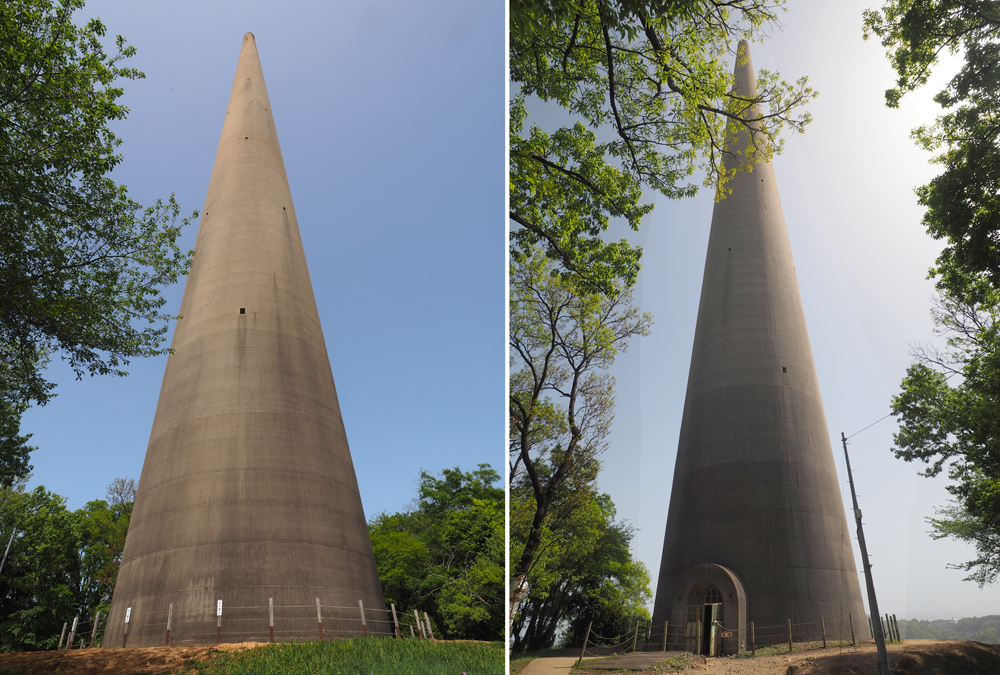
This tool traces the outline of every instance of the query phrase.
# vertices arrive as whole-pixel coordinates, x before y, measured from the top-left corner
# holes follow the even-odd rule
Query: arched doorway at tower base
[[[682,577],[675,609],[672,616],[685,616],[684,650],[707,656],[717,656],[743,653],[746,648],[746,595],[742,582],[732,570],[717,564],[707,563],[694,567]]]

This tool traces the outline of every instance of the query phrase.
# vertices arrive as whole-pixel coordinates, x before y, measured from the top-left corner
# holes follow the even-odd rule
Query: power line
[[[872,423],[860,430],[845,438],[849,439],[863,432],[882,421],[893,415],[893,413],[891,412],[886,415],[875,422]]]

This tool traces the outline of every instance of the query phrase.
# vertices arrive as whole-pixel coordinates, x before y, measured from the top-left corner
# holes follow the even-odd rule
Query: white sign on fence
[[[221,616],[222,614],[222,599],[217,600],[217,616]]]

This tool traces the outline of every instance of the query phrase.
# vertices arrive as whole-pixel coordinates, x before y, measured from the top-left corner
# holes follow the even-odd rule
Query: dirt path
[[[692,659],[683,670],[684,675],[877,675],[878,671],[875,644],[869,643],[856,647],[806,651],[750,658],[710,658],[703,661],[699,658]],[[889,662],[893,675],[1000,675],[1000,645],[988,645],[976,642],[933,640],[908,640],[901,644],[889,645]],[[670,668],[656,667],[630,666],[625,657],[602,662],[602,666],[614,665],[635,672],[672,672]],[[610,671],[604,669],[589,668],[576,672],[604,675]]]
[[[573,666],[579,659],[572,657],[549,657],[533,659],[521,672],[520,675],[568,675],[571,671]]]
[[[0,655],[0,675],[116,675],[140,672],[150,675],[158,675],[172,672],[206,658],[213,653],[256,646],[258,642],[245,644],[180,647],[84,649],[65,651],[20,652]]]

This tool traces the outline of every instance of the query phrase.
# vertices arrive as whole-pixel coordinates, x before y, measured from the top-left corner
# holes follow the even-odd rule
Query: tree
[[[76,590],[79,580],[79,549],[80,535],[78,521],[65,506],[65,499],[40,486],[29,493],[23,493],[14,500],[8,516],[19,533],[0,579],[5,592],[0,600],[0,650],[13,651],[55,648],[63,621],[76,613]]]
[[[600,634],[619,634],[625,625],[632,626],[637,618],[649,619],[644,604],[651,598],[649,573],[641,562],[633,559],[629,550],[634,530],[624,523],[615,521],[615,508],[607,494],[598,494],[592,482],[577,489],[574,495],[575,507],[571,511],[559,509],[547,519],[542,545],[527,578],[528,591],[514,620],[512,630],[514,652],[533,651],[552,647],[562,627],[564,646],[580,646],[588,623],[593,620],[593,630]],[[523,538],[523,532],[530,523],[533,499],[530,485],[522,473],[521,480],[511,488],[511,539]]]
[[[924,148],[937,154],[931,160],[943,168],[939,175],[916,191],[919,203],[927,208],[922,221],[929,235],[946,243],[930,272],[941,295],[933,316],[948,345],[944,352],[920,349],[891,407],[901,423],[896,439],[896,456],[908,460],[919,459],[930,464],[924,475],[938,475],[946,465],[955,484],[948,488],[957,499],[931,520],[933,537],[953,537],[976,544],[978,557],[957,567],[973,573],[968,578],[982,585],[996,581],[1000,568],[1000,456],[996,403],[1000,402],[1000,355],[995,323],[1000,301],[1000,203],[996,187],[1000,174],[1000,17],[995,3],[983,0],[890,0],[879,10],[865,11],[865,37],[878,36],[897,75],[896,85],[885,92],[887,106],[897,107],[904,96],[926,84],[942,53],[963,54],[960,69],[934,99],[945,110],[933,123],[913,129],[912,136]]]
[[[760,39],[782,3],[759,0],[514,0],[511,4],[510,79],[516,86],[510,106],[510,191],[511,247],[515,261],[541,246],[565,274],[577,275],[586,290],[614,294],[616,280],[630,287],[638,274],[641,249],[623,241],[606,243],[601,238],[612,218],[622,218],[635,230],[653,205],[640,203],[645,188],[675,199],[695,195],[699,186],[690,180],[697,170],[705,170],[704,183],[724,195],[726,179],[781,150],[779,135],[785,126],[801,132],[811,117],[796,110],[815,95],[803,78],[791,86],[764,69],[758,73],[759,96],[752,100],[732,94],[732,41]],[[525,130],[530,98],[557,103],[579,120],[550,134],[535,125]],[[727,139],[734,138],[740,127],[756,129],[746,155],[723,162]],[[757,104],[767,107],[767,113],[751,113]]]
[[[436,636],[451,639],[501,640],[503,635],[504,556],[504,489],[495,485],[501,477],[485,463],[473,472],[462,472],[459,468],[443,470],[439,478],[421,471],[417,504],[414,510],[392,514],[378,513],[368,524],[386,603],[395,603],[399,608],[425,610],[431,618]]]
[[[511,619],[527,589],[527,580],[537,560],[546,532],[546,522],[553,513],[572,514],[587,497],[587,488],[596,477],[613,416],[614,378],[605,372],[618,353],[625,350],[631,337],[648,334],[653,319],[633,306],[631,292],[617,281],[615,293],[608,295],[583,291],[583,283],[571,277],[558,276],[553,262],[537,250],[512,267],[510,283],[510,483],[512,488],[522,482],[531,489],[525,528],[511,531]]]
[[[909,368],[901,386],[903,391],[892,399],[892,411],[901,425],[895,437],[895,457],[910,461],[919,460],[929,465],[922,475],[935,476],[947,467],[949,477],[955,482],[946,488],[956,498],[953,504],[938,511],[938,517],[929,520],[934,538],[951,537],[974,544],[977,551],[976,559],[951,567],[972,572],[967,578],[982,586],[995,582],[1000,574],[1000,416],[1000,326],[997,321],[1000,310],[1000,292],[981,282],[976,292],[983,302],[971,304],[943,295],[932,313],[939,333],[947,339],[944,351],[923,347],[916,352],[919,361]]]
[[[128,495],[115,490],[116,486],[135,482],[118,478],[109,488],[109,501],[94,500],[75,512],[67,510],[64,498],[39,487],[29,493],[24,491],[23,479],[13,488],[3,488],[0,498],[0,528],[4,535],[4,546],[11,532],[16,533],[7,563],[0,576],[0,651],[17,651],[55,648],[63,623],[79,615],[84,623],[91,621],[96,611],[108,612],[133,501],[120,501],[120,497]]]
[[[26,453],[19,435],[20,416],[29,403],[44,405],[53,395],[54,384],[46,380],[42,371],[50,355],[59,353],[77,373],[125,375],[130,358],[159,355],[170,316],[161,311],[165,301],[159,290],[186,272],[192,254],[181,252],[176,241],[187,218],[177,223],[179,207],[172,197],[145,209],[107,175],[123,160],[116,150],[121,143],[108,124],[125,118],[129,110],[118,101],[124,91],[115,82],[145,77],[140,71],[120,65],[136,51],[118,35],[113,55],[106,54],[101,42],[107,30],[97,18],[80,27],[72,23],[72,13],[84,6],[83,0],[13,0],[0,5],[0,260],[0,423],[4,450],[14,454],[0,461],[16,465]]]
[[[135,480],[128,478],[117,478],[108,486],[106,500],[93,500],[76,512],[80,520],[82,553],[81,558],[81,592],[84,596],[83,605],[106,614],[109,608],[119,569],[130,522],[137,487]]]

